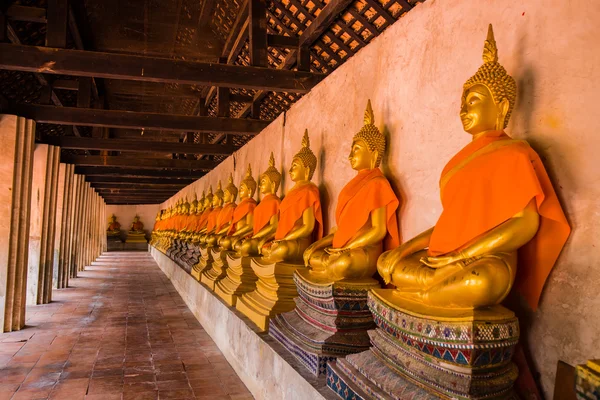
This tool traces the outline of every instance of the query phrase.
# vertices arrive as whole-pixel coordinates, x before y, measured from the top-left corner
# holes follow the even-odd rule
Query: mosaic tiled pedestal
[[[192,267],[191,274],[196,280],[201,281],[202,272],[210,268],[211,268],[213,260],[212,253],[212,248],[204,246],[199,246],[200,254],[200,258],[198,262]]]
[[[245,293],[251,292],[256,289],[256,283],[258,279],[251,266],[252,257],[240,257],[232,252],[228,252],[226,261],[228,266],[227,271],[227,276],[223,279],[217,282],[215,286],[215,293],[229,305],[235,307],[238,298]]]
[[[267,331],[269,326],[269,321],[272,316],[285,312],[293,310],[295,306],[294,298],[298,296],[297,290],[293,280],[293,274],[298,269],[305,269],[304,265],[280,262],[276,263],[265,263],[259,258],[253,258],[251,261],[251,267],[258,279],[255,290],[251,292],[243,294],[236,302],[236,308],[251,320],[263,331]]]
[[[174,253],[178,251],[180,248],[181,244],[179,239],[173,239],[170,244],[170,245],[166,250],[165,254],[170,258],[173,259],[172,257]]]
[[[211,249],[213,261],[211,267],[203,271],[201,277],[201,282],[208,286],[214,292],[216,282],[226,277],[228,267],[226,258],[229,251],[222,251],[218,248]]]
[[[477,310],[455,311],[427,308],[397,297],[393,289],[377,289],[369,293],[368,302],[378,328],[369,332],[372,346],[370,350],[338,359],[336,365],[328,365],[327,383],[341,398],[348,399],[341,387],[347,388],[354,393],[355,398],[371,398],[384,399],[427,398],[460,399],[510,399],[514,396],[512,388],[518,372],[511,359],[519,337],[519,322],[512,312],[500,306]],[[436,397],[420,397],[427,393]]]
[[[356,281],[329,282],[323,275],[304,270],[295,272],[294,279],[299,296],[295,300],[296,306],[293,311],[277,315],[270,321],[269,334],[275,338],[316,376],[325,375],[327,363],[346,355],[366,350],[371,346],[367,331],[375,327],[372,315],[367,305],[367,295],[369,290],[381,287],[375,279]]]
[[[200,256],[200,249],[198,243],[192,243],[194,242],[188,244],[188,248],[186,252],[181,256],[181,262],[187,272],[191,274],[191,270],[195,264],[199,262]]]

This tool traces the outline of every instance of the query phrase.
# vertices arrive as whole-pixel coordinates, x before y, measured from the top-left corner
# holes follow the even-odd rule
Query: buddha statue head
[[[182,209],[181,214],[184,215],[189,215],[191,206],[186,196],[184,200],[182,205]]]
[[[236,186],[234,185],[232,173],[230,173],[230,175],[228,179],[228,185],[225,187],[223,201],[226,204],[235,202],[236,198],[237,198],[238,190]]]
[[[205,210],[205,197],[206,199],[205,191],[202,192],[202,197],[198,200],[197,201],[196,214],[199,215]]]
[[[488,131],[505,129],[509,121],[516,99],[516,85],[515,81],[498,62],[498,53],[491,23],[490,23],[486,40],[484,45],[483,56],[484,63],[478,70],[475,75],[468,79],[463,88],[460,117],[465,131],[473,135]]]
[[[269,166],[265,172],[260,176],[259,183],[259,189],[261,194],[265,195],[272,194],[276,194],[281,182],[282,176],[280,172],[275,168],[275,161],[274,157],[273,152],[271,152],[269,162]]]
[[[189,215],[193,215],[196,214],[198,207],[198,201],[196,193],[194,191],[194,194],[192,202],[190,204]]]
[[[316,157],[310,148],[310,142],[307,129],[305,132],[302,141],[302,149],[293,157],[291,166],[289,172],[291,180],[295,182],[304,181],[310,181],[312,178],[316,168],[317,161]]]
[[[385,137],[374,124],[375,122],[370,100],[368,101],[364,116],[364,125],[354,137],[352,143],[351,151],[348,158],[353,169],[358,171],[366,169],[372,169],[379,166],[386,147]]]
[[[221,181],[219,180],[217,185],[217,189],[214,194],[213,196],[212,203],[213,208],[219,207],[223,205],[224,199],[224,193],[221,187]]]
[[[256,191],[257,184],[252,175],[251,165],[249,164],[246,174],[240,185],[239,193],[240,199],[252,198]]]
[[[209,188],[209,192],[208,193],[204,199],[204,208],[205,210],[214,208],[213,207],[213,202],[214,196],[212,192],[212,184]]]

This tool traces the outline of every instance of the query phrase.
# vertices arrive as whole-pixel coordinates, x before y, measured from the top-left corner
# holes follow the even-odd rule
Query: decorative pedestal
[[[181,262],[187,272],[190,273],[194,265],[199,262],[200,256],[200,249],[198,243],[192,243],[194,242],[188,244],[188,248],[186,253],[181,256]]]
[[[213,260],[212,255],[211,248],[201,246],[199,247],[200,253],[200,258],[198,262],[193,267],[191,271],[191,275],[198,281],[200,281],[202,273],[205,269],[211,268]]]
[[[178,239],[172,239],[170,243],[170,245],[166,250],[165,254],[170,258],[173,259],[172,256],[180,247],[180,240]]]
[[[147,241],[144,233],[139,233],[129,231],[126,239],[126,243],[147,243]]]
[[[372,278],[359,281],[346,281],[332,282],[327,280],[321,275],[305,270],[299,270],[293,275],[299,296],[295,299],[296,307],[293,311],[278,315],[271,319],[269,326],[269,334],[275,338],[316,376],[325,375],[327,363],[343,356],[366,350],[371,346],[367,330],[375,328],[373,317],[367,305],[367,295],[369,290],[379,288],[379,283]]]
[[[600,360],[589,360],[586,364],[577,366],[576,371],[576,391],[577,399],[582,400],[595,400],[600,398]]]
[[[235,308],[239,296],[252,291],[256,289],[256,283],[258,279],[251,266],[252,257],[238,257],[232,252],[227,252],[227,276],[223,279],[217,282],[215,286],[215,293],[229,305]]]
[[[302,264],[280,263],[264,263],[261,259],[253,258],[251,262],[251,267],[258,279],[255,291],[243,294],[236,303],[236,308],[251,320],[263,331],[268,330],[269,322],[270,318],[274,315],[293,310],[295,306],[293,299],[298,295],[293,279],[294,272],[298,269],[306,269]]]
[[[222,251],[218,248],[214,248],[212,251],[212,256],[213,260],[211,268],[204,270],[201,277],[201,282],[208,286],[214,292],[216,282],[222,279],[226,276],[227,266],[226,256],[230,252]]]
[[[519,337],[518,321],[512,312],[500,306],[477,310],[457,311],[429,308],[398,297],[393,289],[379,289],[369,292],[368,303],[378,328],[369,332],[373,347],[367,351],[338,359],[336,365],[328,364],[327,385],[344,399],[397,399],[401,398],[452,399],[513,399],[512,386],[518,375],[517,367],[510,361]]]

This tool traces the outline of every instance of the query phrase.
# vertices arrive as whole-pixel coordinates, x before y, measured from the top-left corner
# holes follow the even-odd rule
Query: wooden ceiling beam
[[[10,5],[4,14],[11,20],[28,22],[43,23],[43,24],[47,23],[46,14],[46,8],[33,7],[18,5]]]
[[[146,184],[181,185],[185,185],[190,184],[198,180],[194,178],[172,178],[142,177],[120,176],[86,176],[85,180],[88,182],[101,183],[127,183]]]
[[[173,179],[180,178],[184,180],[187,179],[196,179],[200,178],[206,174],[206,171],[202,170],[176,169],[139,169],[131,168],[109,167],[93,166],[95,167],[77,166],[75,168],[75,173],[85,175],[88,177],[97,177],[112,176],[119,177],[152,178],[156,181],[162,181],[165,179]],[[162,179],[155,179],[157,178],[164,178]]]
[[[117,183],[92,182],[94,183],[90,183],[91,187],[96,188],[114,188],[112,189],[121,188],[128,188],[135,187],[139,189],[158,189],[171,188],[174,190],[178,190],[188,185],[186,184],[161,184],[157,183],[151,184],[141,184],[121,183],[115,182]]]
[[[289,36],[282,35],[278,35],[268,34],[267,37],[268,46],[278,48],[293,48],[295,49],[299,47],[300,42],[298,38]]]
[[[58,146],[64,149],[77,149],[136,152],[149,153],[177,153],[192,154],[215,155],[231,155],[237,147],[225,145],[202,144],[140,140],[90,138],[80,138],[68,136],[54,137],[56,136],[43,137],[42,143]]]
[[[1,43],[0,48],[0,69],[101,78],[199,85],[205,85],[252,89],[306,93],[312,89],[325,75],[306,72],[289,71],[267,68],[196,62],[144,56],[30,46]]]
[[[68,18],[68,0],[48,0],[46,35],[46,47],[64,48],[66,47]]]
[[[29,118],[39,122],[66,125],[96,126],[117,128],[150,129],[189,132],[225,132],[229,134],[239,134],[244,135],[260,133],[271,121],[247,119],[206,117],[182,115],[147,113],[116,110],[110,110],[64,107],[58,107],[24,104],[17,104],[12,107],[15,114]]]
[[[219,163],[213,161],[201,160],[163,159],[153,158],[146,158],[119,156],[90,156],[68,155],[61,155],[61,162],[69,163],[82,166],[111,166],[145,168],[154,169],[170,168],[200,169],[211,170]]]

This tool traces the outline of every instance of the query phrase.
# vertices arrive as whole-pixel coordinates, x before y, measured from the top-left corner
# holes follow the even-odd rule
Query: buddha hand
[[[460,251],[454,251],[441,256],[433,257],[421,257],[420,260],[421,263],[435,269],[444,267],[449,265],[454,264],[466,258]]]

